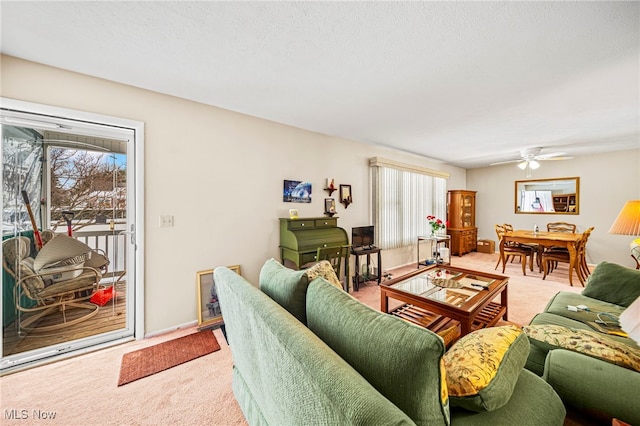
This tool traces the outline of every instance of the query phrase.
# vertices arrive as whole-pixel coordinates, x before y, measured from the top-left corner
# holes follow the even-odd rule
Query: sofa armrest
[[[640,405],[633,403],[640,385],[640,372],[635,371],[582,354],[562,349],[550,350],[546,359],[543,377],[555,390],[564,402],[577,408],[587,408],[596,410],[631,424],[640,424]]]

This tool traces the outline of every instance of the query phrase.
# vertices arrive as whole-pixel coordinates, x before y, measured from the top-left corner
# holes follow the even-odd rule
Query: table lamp
[[[627,201],[618,215],[608,232],[611,234],[630,235],[635,236],[640,236],[640,200],[630,200],[632,201]]]
[[[636,236],[640,235],[640,200],[627,201],[609,230],[609,234],[631,235]],[[640,298],[637,298],[619,317],[621,328],[634,340],[640,343]]]

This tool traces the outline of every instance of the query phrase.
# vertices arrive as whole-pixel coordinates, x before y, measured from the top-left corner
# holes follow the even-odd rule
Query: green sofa
[[[462,401],[472,405],[476,403],[490,408],[468,409],[457,407],[443,385],[445,347],[442,339],[432,332],[366,306],[322,277],[313,279],[303,271],[288,270],[271,259],[261,270],[259,288],[225,267],[216,267],[214,274],[229,345],[233,356],[233,391],[247,421],[252,425],[466,425],[562,425],[566,412],[560,398],[544,380],[523,368],[530,344],[522,332],[525,351],[520,365],[504,361],[498,376],[507,379],[495,380],[482,393]],[[505,399],[491,407],[493,391]]]
[[[544,378],[557,392],[565,404],[606,417],[618,419],[634,425],[640,425],[640,403],[637,396],[640,391],[640,372],[636,370],[640,356],[640,349],[637,343],[627,337],[602,333],[589,324],[596,321],[598,313],[609,313],[617,317],[640,295],[640,271],[631,269],[610,262],[602,262],[596,266],[581,294],[569,292],[559,292],[550,300],[543,313],[536,315],[524,330],[529,336],[531,346],[526,368]],[[594,349],[603,346],[611,349],[609,359],[603,357]],[[587,306],[588,310],[569,311],[568,306]],[[622,366],[624,360],[628,365],[635,359],[635,364]],[[580,339],[585,344],[576,344],[576,339]],[[607,321],[611,317],[600,315]]]

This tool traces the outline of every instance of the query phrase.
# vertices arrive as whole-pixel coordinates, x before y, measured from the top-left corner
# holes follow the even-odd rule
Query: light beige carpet
[[[159,336],[106,349],[9,375],[0,378],[0,424],[6,425],[125,425],[247,425],[231,390],[231,353],[219,329],[213,332],[220,345],[220,350],[121,387],[117,386],[121,359],[123,354],[193,333],[194,328],[175,331]],[[534,272],[523,278],[519,264],[509,264],[504,274],[510,276],[509,293],[509,320],[524,325],[538,312],[542,310],[551,296],[562,290],[580,292],[582,287],[569,287],[566,271],[562,266],[543,282],[539,273]],[[494,254],[471,253],[464,256],[452,258],[452,265],[492,272],[497,258]],[[368,283],[352,294],[365,303],[379,310],[379,289],[377,285]],[[19,420],[9,420],[6,413],[12,410],[27,414],[28,418]],[[33,417],[39,411],[55,413],[55,418],[44,421]]]
[[[117,387],[121,359],[123,354],[187,335],[196,332],[195,327],[168,333],[164,335],[126,344],[16,373],[0,378],[0,425],[63,425],[68,426],[107,425],[247,425],[231,389],[231,353],[220,330],[214,330],[214,334],[220,345],[220,350],[123,386]],[[5,414],[6,410],[26,410],[27,419],[8,420]],[[38,411],[55,413],[55,417],[45,421],[37,419],[33,414]]]

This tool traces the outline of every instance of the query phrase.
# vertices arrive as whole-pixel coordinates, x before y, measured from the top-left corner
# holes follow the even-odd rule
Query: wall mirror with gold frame
[[[575,215],[579,214],[579,177],[566,177],[564,178],[555,178],[515,181],[515,213],[520,214],[562,214]]]

